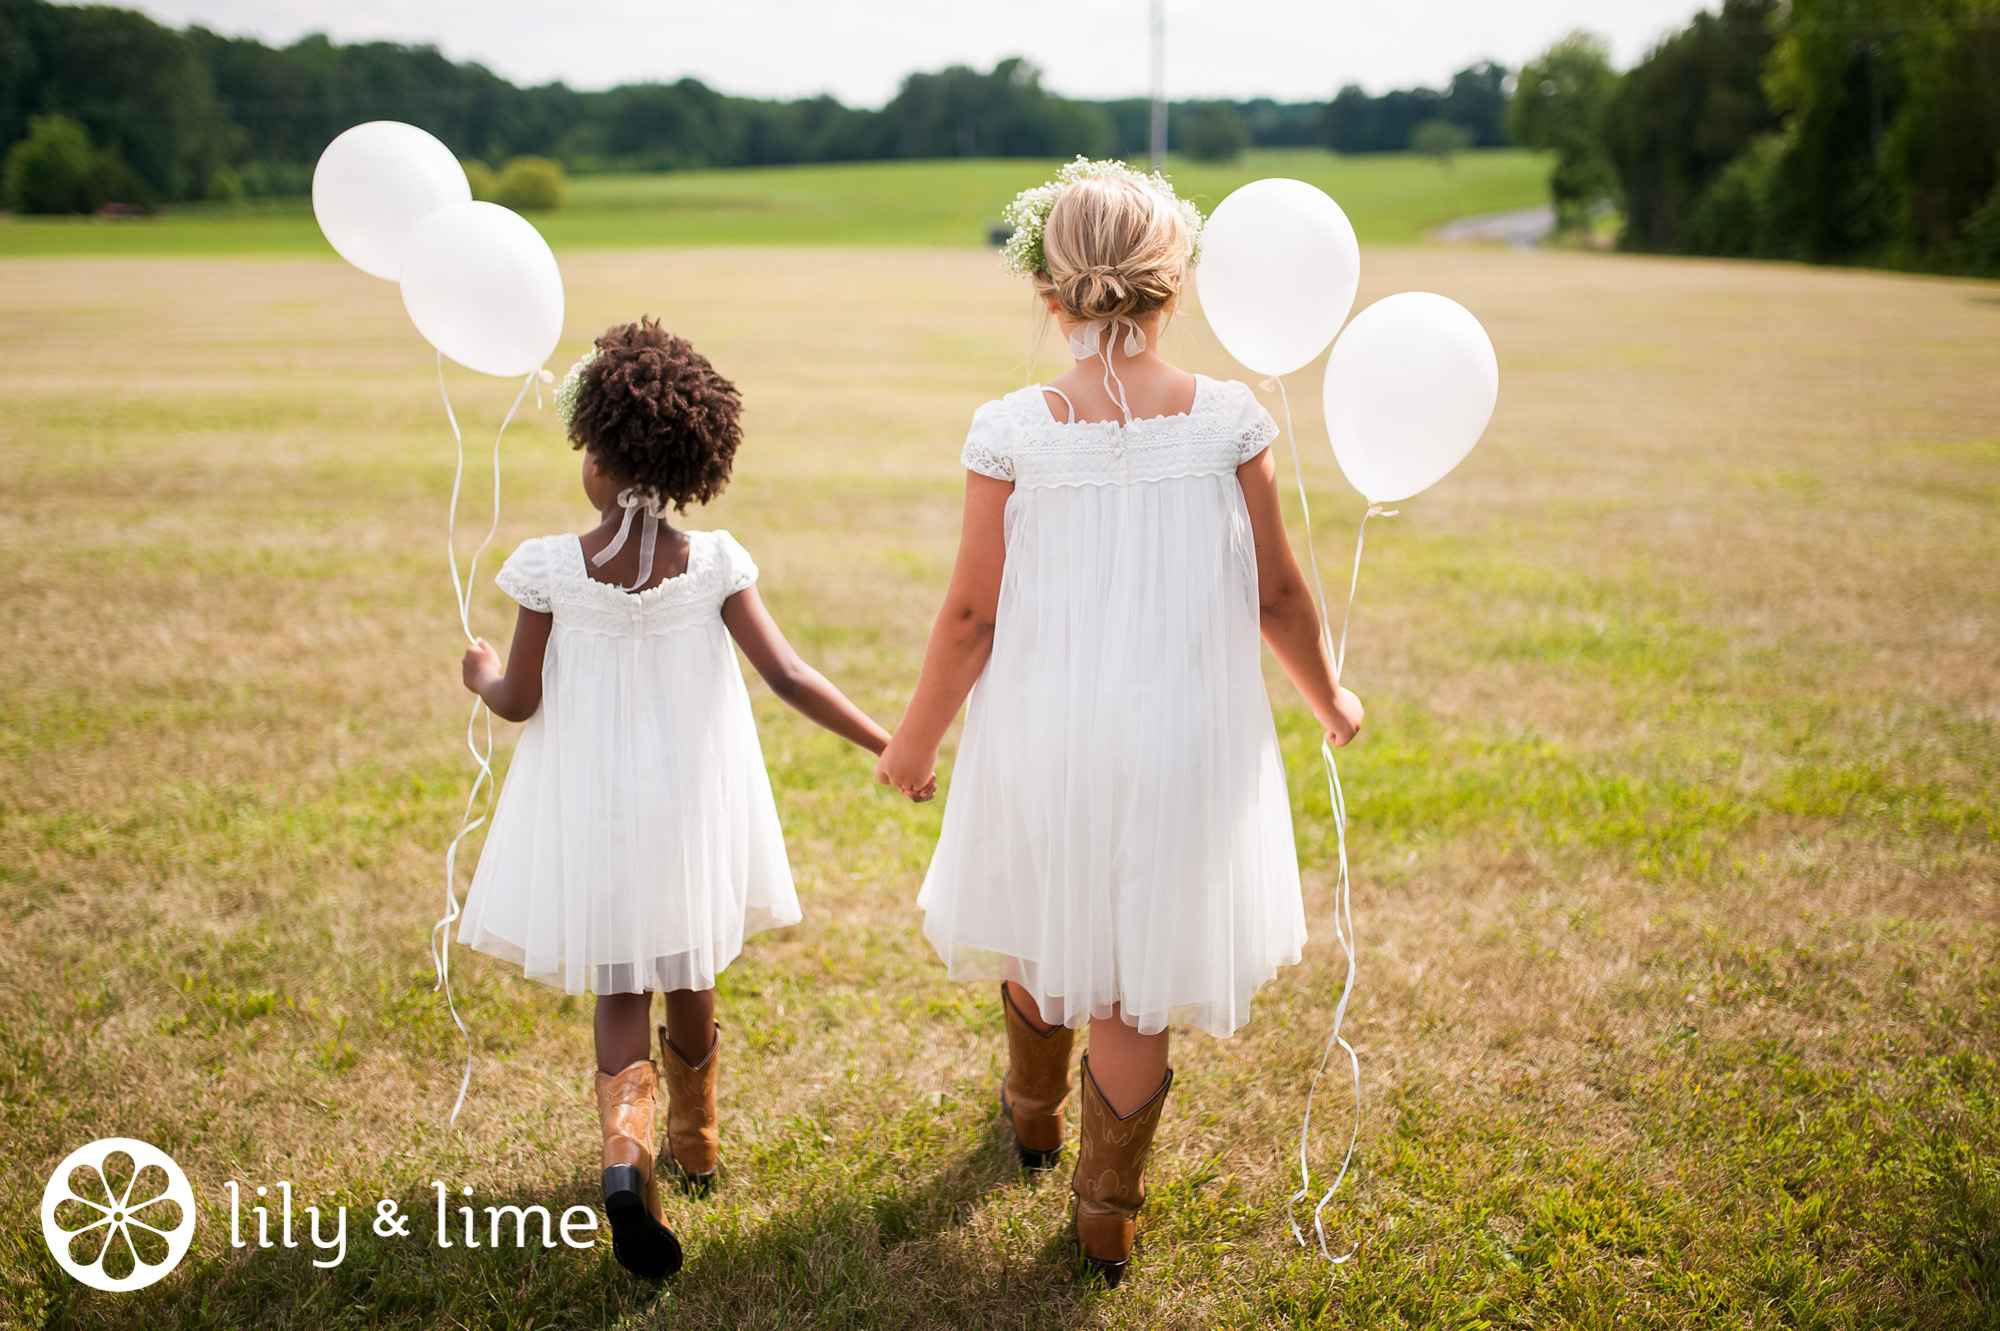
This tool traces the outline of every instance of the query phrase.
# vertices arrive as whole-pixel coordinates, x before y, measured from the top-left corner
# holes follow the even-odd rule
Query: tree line
[[[2000,0],[1725,0],[1718,12],[1703,12],[1623,74],[1612,69],[1604,42],[1586,33],[1573,33],[1522,69],[1509,113],[1516,140],[1553,152],[1551,193],[1564,226],[1587,227],[1595,214],[1622,214],[1621,246],[1634,250],[1852,263],[2000,274]]]
[[[909,75],[886,107],[853,108],[827,96],[790,100],[730,96],[691,78],[584,93],[559,83],[521,88],[475,63],[453,62],[431,47],[378,43],[337,44],[317,34],[280,48],[195,27],[175,31],[131,10],[0,0],[0,153],[37,135],[36,171],[64,161],[76,186],[49,210],[66,211],[112,200],[141,204],[304,192],[319,151],[340,130],[366,119],[400,119],[429,129],[465,157],[499,163],[523,155],[555,159],[573,171],[645,170],[968,156],[1143,156],[1148,148],[1149,106],[1143,98],[1086,102],[1045,89],[1034,65],[1013,57],[986,71],[959,67]],[[1350,86],[1330,102],[1180,101],[1170,106],[1170,136],[1178,151],[1224,160],[1249,147],[1325,146],[1348,152],[1404,150],[1420,123],[1448,121],[1468,146],[1504,143],[1507,70],[1486,62],[1458,74],[1447,88],[1402,90],[1375,97]]]

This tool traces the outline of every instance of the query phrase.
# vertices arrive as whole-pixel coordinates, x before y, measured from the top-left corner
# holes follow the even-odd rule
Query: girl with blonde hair
[[[1024,1167],[1050,1170],[1061,1156],[1075,1031],[1090,1027],[1081,1073],[1081,1141],[1072,1183],[1076,1235],[1088,1266],[1116,1286],[1134,1247],[1145,1165],[1172,1081],[1167,1032],[1177,1022],[1227,1037],[1248,1021],[1252,994],[1282,966],[1298,961],[1306,933],[1285,777],[1261,669],[1260,634],[1336,746],[1352,740],[1364,715],[1358,698],[1339,686],[1311,594],[1286,541],[1269,447],[1278,428],[1246,385],[1183,372],[1158,352],[1194,262],[1202,218],[1158,176],[1080,159],[1053,181],[1016,199],[1006,257],[1058,322],[1075,363],[1064,375],[979,406],[961,454],[967,476],[960,552],[913,699],[877,767],[878,780],[915,795],[926,788],[945,729],[970,697],[939,842],[920,897],[926,933],[955,979],[999,981],[1009,1060],[999,1097]]]

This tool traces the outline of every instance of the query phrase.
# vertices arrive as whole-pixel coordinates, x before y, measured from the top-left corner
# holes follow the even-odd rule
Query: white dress
[[[1014,979],[1029,989],[1045,1018],[1075,1027],[1118,1008],[1144,1034],[1182,1023],[1227,1036],[1248,1020],[1253,991],[1300,956],[1306,934],[1286,781],[1262,674],[1255,548],[1237,468],[1269,446],[1278,428],[1245,384],[1200,378],[1188,413],[1123,423],[1058,421],[1039,386],[1024,388],[977,410],[962,455],[967,469],[1014,483],[1005,511],[1005,564],[990,658],[971,695],[938,845],[919,900],[927,935],[956,979]]]
[[[691,532],[686,571],[637,594],[589,578],[578,537],[562,534],[527,540],[506,560],[495,581],[523,607],[552,613],[540,708],[522,729],[466,904],[459,940],[521,967],[527,976],[571,992],[617,993],[709,988],[752,933],[800,920],[792,876],[738,658],[720,614],[724,600],[755,582],[758,569],[728,532]]]

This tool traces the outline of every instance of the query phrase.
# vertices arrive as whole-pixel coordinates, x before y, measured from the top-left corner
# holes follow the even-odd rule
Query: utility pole
[[[1165,0],[1151,0],[1151,89],[1150,154],[1152,168],[1156,171],[1164,169],[1167,146],[1168,111],[1165,90]]]

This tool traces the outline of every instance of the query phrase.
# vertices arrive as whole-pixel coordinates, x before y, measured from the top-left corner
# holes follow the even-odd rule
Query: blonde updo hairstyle
[[[1115,177],[1092,177],[1074,181],[1065,187],[1050,211],[1043,234],[1043,267],[1033,275],[1037,292],[1068,319],[1084,323],[1121,318],[1138,320],[1174,306],[1189,273],[1195,237],[1181,209],[1170,199],[1139,181]]]

